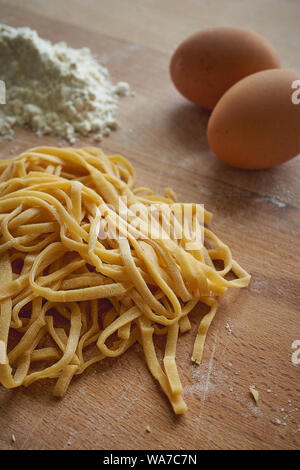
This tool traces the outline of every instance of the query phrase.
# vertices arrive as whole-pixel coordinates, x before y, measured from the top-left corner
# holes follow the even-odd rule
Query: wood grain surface
[[[208,149],[205,132],[209,114],[187,102],[176,92],[169,79],[168,66],[171,52],[186,36],[203,27],[223,25],[235,25],[251,28],[266,36],[278,50],[284,67],[300,69],[299,40],[300,8],[297,1],[289,0],[217,1],[143,0],[29,1],[0,1],[0,21],[14,26],[29,26],[38,30],[40,35],[53,41],[65,41],[73,47],[89,46],[101,62],[109,68],[113,81],[124,80],[129,82],[136,96],[122,99],[119,114],[120,128],[100,144],[106,152],[121,152],[136,166],[139,182],[161,191],[167,186],[173,187],[182,200],[203,203],[214,214],[212,229],[231,247],[235,258],[253,275],[249,289],[228,293],[221,301],[217,316],[208,334],[203,361],[200,366],[193,366],[190,359],[195,331],[199,318],[194,317],[192,331],[180,337],[178,348],[178,365],[189,410],[184,416],[174,417],[167,400],[148,371],[141,350],[135,346],[120,358],[92,367],[73,381],[65,398],[59,401],[51,396],[52,383],[46,382],[14,390],[0,389],[0,449],[292,449],[300,448],[300,366],[292,363],[292,342],[300,338],[299,310],[300,200],[299,188],[300,158],[268,171],[242,171],[225,166]],[[19,130],[12,142],[0,142],[0,158],[7,158],[35,145],[57,145],[59,139],[48,137],[40,138],[28,131]],[[260,393],[259,402],[256,406],[248,390],[253,384]],[[83,139],[77,145],[85,145],[90,141]],[[148,424],[152,433],[145,432]]]

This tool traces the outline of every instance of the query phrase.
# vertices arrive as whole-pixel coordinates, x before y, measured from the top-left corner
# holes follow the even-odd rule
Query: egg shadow
[[[282,209],[287,209],[292,206],[286,200],[286,184],[282,184],[294,176],[296,167],[300,162],[299,156],[282,164],[271,168],[255,170],[241,169],[230,166],[216,157],[208,147],[211,158],[209,184],[212,190],[220,183],[226,184],[226,185],[237,189],[230,192],[226,191],[226,199],[233,200],[235,209],[242,208],[244,212],[248,207],[249,210],[254,206],[263,202],[272,204],[276,207]],[[241,197],[237,199],[237,191],[240,193]]]
[[[194,159],[195,155],[199,155],[199,163],[206,167],[204,171],[200,170],[194,165],[186,170],[193,172],[193,181],[195,185],[203,181],[203,176],[206,176],[205,183],[206,189],[213,193],[222,193],[220,198],[224,200],[224,209],[229,206],[231,214],[240,210],[245,214],[262,201],[271,203],[274,199],[278,199],[279,203],[278,208],[290,207],[284,200],[282,206],[280,206],[280,199],[283,180],[287,180],[293,176],[296,165],[300,163],[300,156],[270,169],[250,170],[240,169],[227,164],[214,155],[208,144],[206,131],[211,111],[207,110],[187,101],[182,101],[171,109],[168,116],[168,130],[178,145],[178,149],[183,155],[190,156]]]
[[[198,153],[200,147],[200,150],[208,149],[206,134],[206,129],[211,111],[207,110],[187,101],[182,101],[171,109],[168,115],[168,131],[177,142],[183,152],[192,153]]]

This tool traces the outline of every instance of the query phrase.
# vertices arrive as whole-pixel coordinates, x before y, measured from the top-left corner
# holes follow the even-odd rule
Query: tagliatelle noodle
[[[65,394],[73,376],[83,373],[87,367],[106,358],[120,356],[137,341],[142,345],[149,370],[161,386],[176,414],[184,413],[187,407],[182,397],[182,386],[176,364],[176,348],[179,334],[191,330],[189,315],[202,302],[211,310],[201,318],[191,359],[197,363],[201,362],[206,334],[217,310],[217,296],[224,295],[229,287],[240,288],[248,285],[250,277],[232,258],[230,250],[206,225],[211,219],[211,214],[202,207],[192,204],[188,204],[190,229],[195,221],[196,213],[201,215],[204,244],[190,237],[184,228],[180,215],[186,207],[177,201],[174,192],[168,188],[163,196],[155,195],[149,188],[135,188],[135,171],[127,159],[118,155],[107,156],[98,148],[90,147],[79,149],[67,148],[39,147],[25,152],[13,159],[0,161],[0,381],[4,387],[13,388],[47,378],[55,379],[54,395],[61,396]],[[166,336],[165,355],[160,363],[155,346],[155,336]],[[159,210],[159,216],[154,222],[152,210],[153,206]],[[230,280],[225,278],[230,272],[236,277]],[[136,205],[140,210],[138,216],[133,212]],[[217,269],[216,262],[222,263],[222,269]]]

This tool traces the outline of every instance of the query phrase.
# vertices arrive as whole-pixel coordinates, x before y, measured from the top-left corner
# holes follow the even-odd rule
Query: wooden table
[[[178,362],[189,410],[184,416],[175,417],[159,387],[147,371],[142,352],[134,348],[115,361],[93,367],[73,382],[66,397],[59,401],[52,397],[49,383],[35,384],[28,389],[0,390],[0,447],[22,449],[266,449],[294,449],[300,446],[300,366],[292,363],[292,342],[300,338],[299,311],[299,263],[300,201],[299,192],[300,162],[298,158],[272,170],[245,172],[225,166],[208,150],[205,132],[208,114],[184,100],[171,85],[168,72],[170,55],[179,42],[192,32],[208,26],[233,25],[252,28],[266,36],[278,50],[284,67],[300,69],[299,40],[300,9],[298,2],[283,0],[222,1],[188,0],[105,0],[65,1],[12,0],[0,2],[1,22],[16,26],[26,25],[38,30],[40,35],[53,41],[65,41],[73,47],[89,46],[110,70],[113,80],[127,80],[136,94],[121,101],[119,117],[121,128],[101,143],[105,151],[123,153],[137,167],[138,181],[161,191],[167,186],[173,187],[182,200],[202,203],[214,213],[213,229],[232,249],[234,256],[253,275],[249,289],[229,293],[222,300],[218,314],[208,334],[203,361],[199,367],[192,365],[190,358],[197,318],[191,332],[181,336],[178,349]],[[13,142],[1,142],[0,152],[3,159],[37,144],[57,144],[57,139],[48,137],[42,139],[29,132],[18,131]],[[248,390],[254,384],[261,394],[256,406]],[[151,427],[152,433],[145,432],[147,424]],[[77,144],[86,145],[86,139]],[[12,443],[12,433],[17,439]]]

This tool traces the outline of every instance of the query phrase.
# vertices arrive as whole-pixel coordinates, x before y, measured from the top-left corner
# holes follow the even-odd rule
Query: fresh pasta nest
[[[241,288],[249,283],[250,277],[232,258],[229,248],[206,227],[212,215],[202,208],[204,244],[197,241],[189,251],[186,247],[189,239],[185,234],[179,239],[174,230],[181,229],[183,222],[172,212],[169,224],[172,230],[168,236],[155,236],[145,228],[150,219],[149,209],[152,204],[162,209],[155,226],[164,234],[164,219],[168,208],[183,208],[183,204],[175,202],[175,194],[167,189],[165,197],[155,195],[148,188],[134,188],[135,171],[124,157],[117,155],[107,156],[98,148],[90,147],[81,149],[42,147],[27,151],[13,159],[0,161],[0,381],[5,388],[13,388],[47,378],[55,379],[54,395],[63,397],[73,376],[81,373],[92,363],[121,355],[137,341],[142,345],[148,367],[166,394],[176,414],[184,413],[187,408],[182,396],[182,387],[175,360],[178,335],[190,329],[189,314],[199,302],[207,304],[210,310],[201,320],[191,359],[200,364],[206,334],[216,312],[217,304],[216,297],[224,294],[229,287]],[[121,197],[126,210],[136,204],[147,210],[135,220],[128,220],[127,213],[118,205]],[[156,358],[155,335],[166,335],[165,357],[161,362]],[[230,271],[235,275],[235,279],[224,278]],[[195,205],[189,205],[192,209],[191,215],[195,214]],[[217,269],[217,259],[223,266]],[[113,236],[108,229],[115,229]]]

